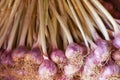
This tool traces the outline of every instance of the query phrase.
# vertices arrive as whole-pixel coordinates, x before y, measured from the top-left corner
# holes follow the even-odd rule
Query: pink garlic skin
[[[63,77],[59,77],[59,78],[55,80],[76,80],[73,78],[69,78],[69,79],[65,76],[61,76]]]
[[[18,80],[13,76],[7,76],[2,79],[3,80]]]
[[[0,60],[1,64],[6,65],[13,65],[13,61],[11,56],[12,52],[13,51],[6,51],[8,50],[4,51],[1,55]]]
[[[2,54],[5,50],[6,49],[0,49],[0,57]]]
[[[111,63],[103,67],[103,71],[102,69],[101,74],[98,80],[106,80],[108,76],[109,77],[110,77],[114,75],[118,75],[120,72],[120,67],[116,64],[113,62],[111,62]]]
[[[81,80],[86,80],[84,79],[89,80],[94,80],[92,79],[96,80],[96,79],[98,75],[96,72],[96,70],[93,70],[96,68],[90,67],[85,65],[83,70],[82,73]]]
[[[78,43],[72,43],[70,44],[69,44],[66,50],[65,54],[68,59],[73,59],[79,56],[80,55],[85,55],[86,53],[86,48],[77,44]]]
[[[26,75],[28,73],[24,70],[20,70],[20,69],[16,71],[16,74],[22,76]]]
[[[39,67],[39,71],[38,69],[39,76],[43,78],[44,79],[48,79],[55,76],[57,73],[57,68],[55,64],[51,61],[46,59],[46,61],[45,59]]]
[[[120,35],[118,33],[114,38],[113,43],[114,47],[118,49],[120,48]]]
[[[99,63],[99,61],[93,53],[92,51],[90,54],[91,55],[88,55],[85,61],[85,65],[89,67],[89,66],[94,67],[98,65]]]
[[[42,54],[40,50],[38,49],[40,48],[33,48],[31,51],[26,54],[25,58],[32,61],[36,64],[40,64],[39,65],[43,62],[44,59]]]
[[[25,55],[28,51],[25,47],[21,46],[19,47],[12,52],[12,57],[13,61],[18,61],[18,59],[26,57],[25,56]]]
[[[64,67],[64,75],[66,75],[68,77],[74,76],[75,74],[75,73],[79,72],[80,68],[79,67],[75,65],[70,63],[69,61]]]
[[[57,49],[53,51],[50,56],[51,60],[57,64],[65,64],[66,62],[66,57],[63,51],[58,49]]]
[[[98,40],[96,41],[97,47],[94,48],[86,58],[85,63],[82,74],[83,75],[83,79],[87,77],[86,76],[89,78],[94,79],[96,80],[98,75],[100,71],[101,70],[97,67],[101,67],[101,64],[102,66],[104,62],[109,60],[110,54],[110,52],[109,52],[111,49],[110,45],[107,41],[103,40]]]
[[[97,76],[98,76],[96,72],[100,71],[99,70],[98,68],[97,70],[97,65],[100,63],[98,59],[94,56],[93,52],[91,52],[90,55],[88,55],[84,63],[85,63],[83,67],[82,73],[82,77],[80,78],[84,79],[82,80],[89,78],[88,80],[95,79],[96,80]],[[86,77],[87,77],[88,78],[86,78]]]
[[[76,80],[72,77],[68,78],[67,76],[62,73],[63,74],[59,74],[59,72],[56,76],[55,80]]]
[[[116,50],[116,51],[112,53],[112,59],[116,61],[120,61],[120,50]]]
[[[111,50],[111,45],[108,41],[104,40],[97,40],[96,44],[97,42],[97,46],[94,51],[94,55],[96,58],[100,63],[100,66],[102,62],[108,61],[109,58],[111,54],[110,52]]]

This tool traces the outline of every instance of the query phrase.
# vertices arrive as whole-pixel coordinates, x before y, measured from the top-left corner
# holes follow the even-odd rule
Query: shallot
[[[57,72],[57,67],[56,66],[52,61],[48,60],[44,60],[40,66],[39,65],[39,69],[38,72],[41,79],[45,80],[50,79],[48,80],[53,80]]]
[[[120,72],[120,67],[111,61],[111,62],[108,63],[108,65],[104,66],[102,69],[99,77],[98,80],[104,80],[108,79],[109,80],[109,79],[116,80],[114,79],[119,80],[120,78],[118,76]]]

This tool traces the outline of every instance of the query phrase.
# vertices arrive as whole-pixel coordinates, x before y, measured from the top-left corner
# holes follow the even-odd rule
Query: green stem
[[[9,4],[10,0],[5,0],[5,2],[0,4],[0,10],[2,11],[3,9],[3,11],[7,9]]]
[[[19,42],[21,37],[22,29],[23,28],[23,23],[24,23],[25,13],[26,12],[26,9],[25,8],[23,8],[23,12],[22,12],[22,15],[19,23],[19,27],[18,26],[17,43],[16,46],[19,46]],[[24,6],[25,7],[25,6]]]
[[[115,32],[115,34],[119,33],[118,25],[117,24],[114,19],[111,15],[102,5],[98,0],[91,0],[92,3],[98,10],[102,12],[111,23],[113,25]]]
[[[57,44],[55,31],[52,23],[50,17],[48,19],[48,27],[50,34],[52,45],[53,49],[54,49],[58,48]]]
[[[48,10],[49,4],[49,0],[44,0],[44,4],[45,10],[44,8],[45,12],[45,26],[48,25]]]
[[[62,17],[61,19],[61,17],[55,9],[52,3],[50,1],[50,8],[53,12],[53,13],[56,17],[61,25],[61,26],[65,33],[67,37],[69,43],[73,43],[73,40],[69,30],[67,27],[67,23],[65,22],[64,21]]]
[[[72,19],[75,23],[75,20],[71,11],[65,0],[63,0],[63,4],[65,8],[65,10],[70,17],[71,19],[72,17]]]
[[[11,7],[14,2],[14,0],[10,0],[9,4],[8,5],[9,9]]]
[[[86,5],[88,9],[87,9],[90,14],[94,20],[101,31],[104,36],[106,40],[110,40],[109,36],[107,32],[107,30],[103,22],[97,13],[94,8],[90,3],[91,2],[87,1],[84,0],[84,2]]]
[[[25,39],[27,34],[28,28],[30,24],[30,22],[32,18],[32,14],[34,10],[35,4],[35,0],[32,0],[31,3],[30,5],[29,3],[27,10],[24,21],[23,25],[23,29],[22,30],[20,39],[19,46],[24,46],[25,44]]]
[[[5,5],[6,0],[1,0],[0,3],[0,11],[2,9],[3,5]],[[7,1],[8,1],[9,0],[7,0]]]
[[[8,10],[6,11],[2,12],[4,13],[0,12],[2,13],[0,19],[0,31],[2,27],[3,29],[3,26],[7,21],[9,17],[10,11]]]
[[[68,0],[67,1],[69,6],[74,17],[77,25],[82,35],[86,46],[89,48],[89,46],[87,40],[85,36],[85,34],[82,28],[82,26],[80,22],[74,9],[70,1]]]
[[[96,36],[94,35],[96,32],[90,19],[89,18],[89,17],[83,6],[81,2],[77,0],[75,0],[78,6],[78,7],[82,14],[84,19],[86,20],[84,21],[88,28],[88,31],[89,29],[94,40],[96,40]]]
[[[23,6],[22,4],[19,8],[19,9],[15,16],[13,27],[10,34],[8,41],[8,43],[7,50],[11,50],[13,45],[13,42],[16,40],[14,40],[18,27],[18,26],[22,12],[23,8]]]
[[[47,51],[46,43],[45,34],[45,19],[44,21],[45,18],[44,13],[44,9],[43,0],[38,0],[39,10],[39,17],[40,23],[39,27],[38,40],[37,41],[40,46],[40,43],[44,54],[44,56],[48,56]]]
[[[97,10],[96,9],[97,12],[101,17],[111,30],[113,30],[114,29],[109,21],[106,17],[107,16],[103,15],[103,13]]]
[[[76,26],[69,17],[68,19],[68,23],[70,27],[70,32],[71,30],[72,35],[77,43],[80,43],[80,41],[76,31]]]
[[[12,22],[16,12],[19,6],[21,0],[16,0],[14,3],[10,16],[8,22],[6,26],[6,28],[3,35],[0,39],[0,48],[2,46],[4,41],[5,41],[7,33],[10,27],[8,26],[10,26]]]

